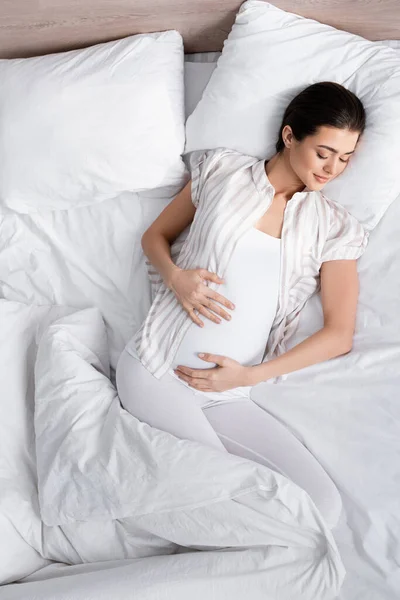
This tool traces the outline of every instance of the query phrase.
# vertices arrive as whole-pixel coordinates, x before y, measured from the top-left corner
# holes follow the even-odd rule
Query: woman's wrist
[[[245,367],[246,368],[245,375],[246,382],[245,385],[250,386],[254,386],[261,382],[266,381],[274,375],[269,373],[268,365],[264,362],[257,365]]]
[[[169,268],[166,275],[165,274],[164,281],[165,285],[171,290],[172,288],[175,275],[182,270],[181,268],[174,264],[172,264]]]

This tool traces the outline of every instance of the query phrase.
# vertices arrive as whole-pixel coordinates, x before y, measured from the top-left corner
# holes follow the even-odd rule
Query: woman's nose
[[[339,168],[335,165],[333,164],[331,165],[325,165],[324,168],[325,173],[330,177],[335,173],[337,168]]]
[[[339,172],[341,164],[340,165],[339,159],[335,160],[336,159],[332,159],[332,162],[324,165],[324,169],[328,176],[332,176],[334,174]]]

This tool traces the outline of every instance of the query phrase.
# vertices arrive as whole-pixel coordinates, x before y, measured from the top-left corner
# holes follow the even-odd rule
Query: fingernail
[[[201,358],[203,358],[205,356],[204,353],[200,353],[197,355]]]
[[[229,315],[227,315],[227,320],[231,320],[231,316]]]

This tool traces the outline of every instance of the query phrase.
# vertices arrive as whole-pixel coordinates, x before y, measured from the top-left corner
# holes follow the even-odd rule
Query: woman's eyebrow
[[[325,148],[337,154],[339,153],[339,151],[331,147],[324,145],[319,145],[316,147],[320,147]],[[354,150],[346,153],[343,154],[350,154],[354,153]]]

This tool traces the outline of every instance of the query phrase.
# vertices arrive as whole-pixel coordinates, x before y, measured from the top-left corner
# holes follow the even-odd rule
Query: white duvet
[[[156,431],[121,411],[109,376],[127,339],[148,310],[150,293],[139,237],[169,200],[153,191],[145,197],[128,194],[92,207],[31,215],[6,214],[0,217],[0,355],[0,574],[2,582],[24,581],[0,588],[0,599],[119,598],[159,599],[197,597],[301,598],[297,590],[306,582],[306,593],[319,600],[325,596],[315,586],[329,594],[340,581],[342,570],[334,547],[336,542],[347,573],[339,595],[340,600],[395,600],[400,594],[400,521],[399,516],[400,478],[400,328],[398,305],[400,294],[400,200],[391,207],[370,238],[369,247],[359,262],[361,291],[353,351],[347,355],[291,374],[283,385],[261,384],[254,389],[253,400],[283,422],[304,442],[338,485],[344,504],[343,520],[334,531],[334,543],[309,498],[294,485],[262,466]],[[294,343],[313,333],[323,322],[319,297],[314,297],[304,311]],[[277,482],[272,499],[264,498],[262,487]],[[38,406],[34,435],[34,363]],[[204,507],[189,507],[185,502],[205,501]],[[132,442],[130,435],[142,452],[131,452]],[[292,519],[289,529],[284,528],[284,518]],[[284,510],[287,502],[292,503],[292,512]],[[36,360],[37,341],[42,340]]]
[[[288,479],[260,465],[160,431],[140,422],[121,407],[115,389],[109,379],[109,361],[106,329],[98,308],[70,312],[51,322],[56,315],[42,309],[33,329],[38,348],[35,366],[34,434],[39,503],[26,508],[25,519],[20,520],[29,481],[32,494],[36,483],[35,469],[25,473],[24,481],[8,507],[8,516],[22,537],[27,536],[26,526],[30,516],[37,528],[36,535],[29,535],[27,542],[45,559],[72,564],[169,555],[165,567],[159,560],[160,572],[156,569],[152,558],[132,564],[132,583],[139,598],[186,598],[189,590],[192,598],[204,598],[206,594],[241,599],[246,594],[255,599],[334,598],[342,582],[344,571],[333,537],[308,495]],[[19,324],[29,318],[30,308],[2,299],[0,306],[2,322]],[[8,586],[6,598],[17,598],[25,586]],[[31,411],[25,407],[25,427],[32,430]],[[0,507],[4,509],[7,490],[3,489]],[[167,587],[172,571],[174,584]],[[25,587],[25,599],[31,598]],[[33,430],[28,437],[33,440]]]

